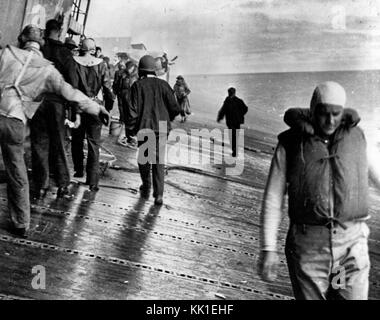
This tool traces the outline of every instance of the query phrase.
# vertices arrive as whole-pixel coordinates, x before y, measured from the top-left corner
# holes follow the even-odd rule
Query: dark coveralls
[[[58,187],[66,187],[70,182],[70,176],[67,159],[65,151],[65,111],[66,100],[61,96],[54,93],[48,93],[32,119],[31,124],[31,137],[32,167],[34,187],[34,191],[37,192],[41,189],[47,189],[49,186],[49,175],[53,172],[56,183]],[[41,50],[45,58],[53,62],[54,65],[63,76],[65,80],[69,83],[68,76],[68,66],[74,62],[70,50],[67,49],[62,42],[51,39],[46,39],[45,45]],[[48,169],[52,169],[52,172]]]
[[[72,155],[75,173],[83,173],[84,167],[83,163],[84,159],[84,138],[87,137],[87,143],[88,149],[86,169],[86,184],[97,187],[99,180],[99,153],[102,123],[99,117],[85,114],[81,114],[81,125],[72,131]],[[111,91],[111,86],[104,62],[93,66],[84,66],[78,63],[74,63],[73,67],[70,71],[70,77],[73,87],[77,88],[90,98],[95,99],[102,87],[103,93],[108,99],[113,99],[113,95]]]
[[[138,163],[144,191],[150,190],[151,184],[151,168],[153,179],[153,196],[156,198],[163,195],[164,189],[164,163],[160,162],[166,149],[165,150],[167,136],[171,128],[170,122],[180,113],[180,108],[175,99],[174,92],[167,82],[161,79],[154,77],[146,77],[137,81],[132,85],[131,92],[131,107],[127,110],[126,119],[126,129],[131,136],[136,135],[139,130],[150,129],[155,136],[156,140],[155,149],[149,149],[145,150],[142,146],[144,142],[139,141],[139,152],[138,159],[143,158],[140,153],[145,151],[155,153],[150,156],[155,159],[155,163]],[[162,121],[166,124],[166,132],[160,132],[158,123]]]
[[[231,97],[227,97],[225,100],[223,105],[218,114],[217,120],[218,122],[225,117],[227,126],[231,131],[230,140],[231,140],[232,150],[233,155],[236,155],[237,148],[236,147],[236,135],[237,131],[244,122],[244,115],[247,113],[248,109],[243,100],[235,96]]]

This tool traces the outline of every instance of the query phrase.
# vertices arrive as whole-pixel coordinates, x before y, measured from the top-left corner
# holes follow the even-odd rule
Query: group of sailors
[[[62,26],[56,19],[47,21],[44,33],[37,26],[29,25],[24,28],[18,38],[19,47],[8,45],[0,50],[0,83],[1,87],[0,114],[0,141],[7,179],[8,206],[11,223],[9,230],[18,236],[27,237],[30,226],[30,196],[37,200],[43,200],[47,195],[52,177],[58,188],[56,197],[61,198],[69,194],[70,172],[67,157],[67,126],[70,127],[71,152],[74,169],[74,178],[86,178],[85,182],[91,192],[97,192],[99,188],[99,159],[102,125],[108,125],[112,108],[117,97],[119,109],[120,121],[124,125],[119,143],[137,149],[137,132],[141,129],[151,129],[159,136],[158,122],[168,121],[168,133],[171,128],[170,123],[181,111],[181,106],[185,100],[187,111],[182,113],[184,119],[190,111],[187,96],[190,92],[183,78],[179,75],[174,91],[166,81],[156,77],[156,60],[148,55],[141,58],[137,66],[134,62],[126,60],[119,61],[116,72],[112,67],[108,58],[101,55],[101,48],[96,46],[94,39],[82,37],[79,47],[68,37],[65,42],[60,41]],[[149,197],[153,179],[153,194],[156,205],[163,205],[164,166],[158,159],[157,163],[139,163],[140,174],[143,182],[140,189],[143,197]],[[31,177],[28,176],[24,156],[25,128],[30,124],[31,156]],[[152,151],[156,157],[162,151],[157,140],[157,149]],[[85,138],[87,142],[87,160],[85,165]],[[101,91],[103,96],[100,102],[99,95]],[[31,185],[29,189],[29,178],[31,178]]]

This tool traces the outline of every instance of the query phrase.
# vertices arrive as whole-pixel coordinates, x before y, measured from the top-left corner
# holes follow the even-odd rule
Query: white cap
[[[346,94],[344,88],[339,84],[332,81],[328,81],[318,85],[314,90],[310,105],[310,109],[313,116],[314,115],[315,109],[318,104],[331,104],[340,106],[345,107],[346,99]]]

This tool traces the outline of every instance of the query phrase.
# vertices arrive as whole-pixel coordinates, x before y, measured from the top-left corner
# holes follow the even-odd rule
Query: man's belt
[[[316,223],[299,222],[291,221],[291,224],[302,226],[319,226],[326,227],[329,229],[334,228],[335,224],[341,227],[341,228],[345,230],[349,227],[348,226],[347,224],[351,223],[362,222],[366,221],[371,218],[370,217],[369,215],[362,218],[354,219],[350,220],[342,221],[338,218],[334,217],[326,217],[326,222]]]

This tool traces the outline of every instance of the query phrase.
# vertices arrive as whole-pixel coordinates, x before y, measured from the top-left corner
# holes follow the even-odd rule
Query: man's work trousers
[[[87,148],[86,179],[87,184],[97,186],[99,181],[99,161],[101,132],[102,124],[99,117],[86,114],[81,114],[81,125],[76,129],[72,129],[72,155],[74,166],[74,171],[82,173],[84,169],[84,138],[87,137]]]
[[[294,294],[296,299],[305,300],[331,300],[335,299],[358,300],[366,300],[368,296],[370,261],[368,251],[368,243],[369,229],[365,222],[345,222],[348,228],[344,230],[340,225],[329,229],[325,226],[291,225],[287,238],[285,251]]]
[[[149,142],[139,142],[138,161],[139,170],[143,185],[144,190],[150,190],[153,181],[153,197],[163,196],[164,190],[165,162],[166,144],[167,138],[164,134],[159,140],[158,134],[154,145],[149,145]],[[145,161],[150,158],[153,161]]]
[[[22,121],[14,118],[8,118],[0,115],[0,144],[6,172],[7,185],[8,207],[11,220],[15,227],[29,229],[30,221],[30,212],[29,185],[27,171],[24,158],[25,127]]]
[[[232,128],[231,126],[229,129],[229,136],[231,148],[234,155],[237,155],[237,151],[238,147],[237,143],[239,138],[239,134],[240,124],[239,126]]]
[[[54,174],[54,177],[58,187],[64,187],[69,185],[70,181],[70,175],[65,148],[65,109],[62,102],[46,99],[39,108],[32,119],[31,124],[31,139],[32,159],[33,181],[36,190],[49,188],[50,172]]]

